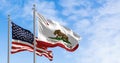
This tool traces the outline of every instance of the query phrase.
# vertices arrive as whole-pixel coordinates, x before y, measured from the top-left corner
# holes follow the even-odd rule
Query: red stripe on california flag
[[[50,48],[55,47],[57,47],[58,46],[63,48],[67,50],[68,51],[72,52],[76,50],[78,48],[79,44],[77,44],[74,48],[70,48],[66,47],[67,46],[59,42],[54,43],[46,42],[38,40],[36,40],[37,44],[36,46],[39,48],[42,48],[46,49],[52,47]]]

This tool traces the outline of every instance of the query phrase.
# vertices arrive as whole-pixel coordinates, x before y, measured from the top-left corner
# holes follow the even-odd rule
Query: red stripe
[[[20,49],[22,50],[12,51],[11,50],[11,54],[14,54],[18,52],[27,51],[24,49]]]
[[[33,45],[31,46],[27,44],[25,44],[21,42],[12,42],[12,51],[11,51],[12,54],[17,53],[17,52],[22,52],[22,51],[30,51],[30,52],[33,52],[34,48],[33,48]],[[52,55],[50,55],[52,52],[51,51],[47,51],[47,50],[46,51],[47,51],[47,53],[41,50],[37,49],[36,50],[38,53],[35,53],[40,56],[43,55],[48,58],[51,61],[53,57]],[[22,49],[21,47],[24,47],[24,49]],[[14,45],[18,45],[18,46],[14,46]],[[25,47],[28,47],[25,49]],[[20,48],[19,46],[21,46]],[[29,48],[28,50],[27,48]],[[31,50],[29,50],[30,48]],[[15,50],[17,50],[15,51]],[[38,53],[40,53],[38,54]],[[13,50],[14,50],[14,51]],[[40,55],[39,54],[40,54]]]
[[[20,49],[20,47],[16,47],[12,46],[12,49]]]
[[[18,45],[25,46],[32,48],[33,48],[33,47],[27,44],[25,44],[21,42],[14,42],[13,40],[12,44]]]
[[[55,44],[47,42],[36,40],[37,44],[38,49],[39,48],[43,48],[46,49],[52,47],[50,48],[55,47],[57,47],[58,46],[63,48],[67,50],[68,51],[72,52],[76,50],[78,48],[79,44],[78,44],[73,48],[69,49],[71,48],[65,47],[67,46],[59,42],[56,42]]]

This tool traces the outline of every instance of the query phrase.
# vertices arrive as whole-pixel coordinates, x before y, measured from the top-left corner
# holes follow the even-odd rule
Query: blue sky
[[[0,40],[0,63],[6,63],[7,61],[7,23],[7,15],[10,14],[11,16],[11,20],[22,27],[31,31],[33,31],[32,26],[33,22],[32,15],[32,10],[33,4],[36,4],[36,8],[38,12],[45,16],[45,17],[56,21],[64,25],[73,30],[77,33],[83,38],[81,39],[83,40],[79,41],[79,48],[74,52],[69,52],[59,47],[53,48],[49,50],[52,50],[54,55],[53,61],[50,61],[46,58],[37,56],[37,63],[120,63],[120,38],[120,0],[33,0],[1,0],[0,3]],[[11,63],[33,63],[33,53],[25,51],[26,52],[22,52],[12,55],[10,55]]]

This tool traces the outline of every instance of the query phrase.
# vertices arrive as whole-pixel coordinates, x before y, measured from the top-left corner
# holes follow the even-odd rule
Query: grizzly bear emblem
[[[56,38],[60,38],[67,42],[68,42],[68,37],[63,33],[59,30],[55,30],[54,33],[55,36],[56,34]]]
[[[52,33],[57,36],[55,37],[49,37],[49,38],[57,40],[62,40],[67,43],[70,44],[71,44],[68,40],[68,36],[61,32],[61,30],[56,30]]]

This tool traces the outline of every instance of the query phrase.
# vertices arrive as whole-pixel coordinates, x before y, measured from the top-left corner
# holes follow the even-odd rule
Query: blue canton
[[[34,38],[34,36],[30,31],[23,28],[19,26],[12,22],[12,39],[19,40],[24,41],[22,42],[27,42],[31,44],[33,44]]]

